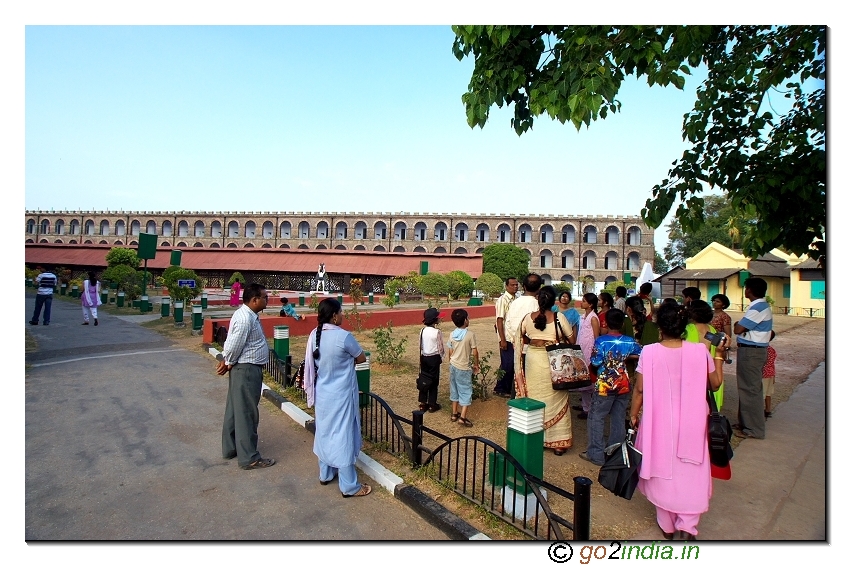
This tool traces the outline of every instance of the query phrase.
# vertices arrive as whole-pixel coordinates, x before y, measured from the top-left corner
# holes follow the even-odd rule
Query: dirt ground
[[[778,335],[773,343],[777,352],[774,409],[788,398],[793,391],[825,358],[825,320],[776,315],[773,326]],[[371,352],[371,387],[373,392],[385,399],[395,412],[409,416],[418,406],[415,379],[418,368],[418,333],[421,325],[393,328],[393,337],[398,340],[406,339],[405,355],[397,366],[389,366],[374,362],[377,354],[369,329],[353,334],[364,349]],[[592,539],[627,539],[650,528],[655,522],[655,508],[638,492],[629,502],[594,484],[592,506]],[[484,400],[476,399],[469,409],[469,417],[475,424],[470,430],[450,421],[448,363],[443,363],[440,384],[439,400],[444,410],[426,416],[426,425],[447,435],[475,434],[504,445],[506,437],[507,400],[492,395]],[[494,539],[518,539],[524,537],[439,486],[417,475],[395,458],[368,450],[370,455]],[[563,457],[558,457],[548,450],[544,453],[544,479],[571,491],[573,476],[586,476],[595,481],[599,468],[577,457],[587,446],[587,422],[574,417],[572,422],[573,446]],[[487,376],[487,390],[492,391],[495,372],[499,365],[498,344],[494,328],[494,317],[470,320],[470,329],[475,333],[482,358],[490,353],[491,374]],[[737,404],[734,361],[725,371],[725,397],[722,411],[734,424]],[[190,335],[187,329],[178,330],[166,321],[153,321],[149,325],[185,343],[189,348],[198,347],[198,337]],[[295,362],[302,360],[307,337],[293,337],[289,345]],[[446,338],[454,327],[449,318],[450,309],[463,306],[459,302],[449,306],[441,305],[444,316],[440,326]],[[742,313],[729,312],[734,322],[742,317]],[[746,440],[733,438],[733,447]],[[576,394],[570,405],[580,402]]]

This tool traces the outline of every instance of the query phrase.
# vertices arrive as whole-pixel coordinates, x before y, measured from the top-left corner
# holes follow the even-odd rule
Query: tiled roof
[[[464,271],[475,279],[482,275],[483,261],[481,254],[456,254],[400,253],[364,251],[278,249],[260,248],[220,248],[159,247],[155,258],[147,261],[148,268],[163,269],[171,265],[171,251],[181,251],[180,266],[197,271],[215,271],[228,270],[270,272],[315,273],[320,263],[324,263],[327,273],[336,274],[394,276],[406,274],[412,271],[419,272],[421,261],[427,261],[429,272],[446,273],[456,270]],[[25,261],[28,265],[79,266],[107,267],[105,256],[113,246],[103,245],[32,244],[25,244]]]
[[[724,269],[686,269],[676,272],[671,271],[655,280],[660,281],[663,279],[676,280],[717,280],[724,279],[735,274],[741,270],[740,268],[726,268]]]

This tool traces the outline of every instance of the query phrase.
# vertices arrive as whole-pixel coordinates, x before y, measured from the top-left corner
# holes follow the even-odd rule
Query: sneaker
[[[29,324],[32,325],[38,325],[38,321],[30,321]]]

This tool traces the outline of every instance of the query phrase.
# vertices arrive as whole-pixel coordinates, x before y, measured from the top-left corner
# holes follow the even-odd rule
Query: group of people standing
[[[50,271],[43,271],[35,278],[36,291],[35,308],[29,325],[39,325],[39,316],[42,316],[42,325],[46,326],[50,325],[53,298],[55,290],[59,283],[58,277]],[[94,326],[99,325],[97,307],[103,304],[100,297],[101,291],[101,285],[94,272],[90,271],[87,274],[88,278],[84,280],[81,295],[81,301],[83,317],[83,325],[89,325],[92,318]]]
[[[669,299],[656,308],[651,299],[651,284],[644,284],[637,295],[626,297],[626,288],[618,287],[615,297],[606,292],[584,294],[577,310],[569,293],[556,294],[552,286],[543,286],[540,275],[529,274],[522,280],[524,295],[517,297],[518,280],[507,279],[505,292],[496,302],[496,328],[499,338],[503,374],[493,392],[504,397],[531,397],[544,403],[544,446],[560,456],[573,446],[571,409],[588,422],[587,449],[578,456],[598,466],[604,463],[604,447],[625,441],[627,421],[638,430],[636,445],[643,453],[639,488],[657,508],[657,520],[666,538],[695,539],[700,514],[707,511],[712,488],[707,441],[708,392],[714,395],[719,410],[723,400],[723,368],[733,332],[737,335],[739,407],[737,433],[741,437],[764,438],[764,418],[770,415],[768,399],[762,407],[762,375],[768,356],[767,344],[773,335],[770,309],[764,299],[767,286],[763,279],[752,277],[745,283],[745,295],[751,302],[744,319],[733,325],[724,310],[730,305],[727,297],[721,294],[712,297],[713,308],[701,299],[697,287],[685,289],[683,305]],[[553,389],[546,346],[565,341],[578,344],[594,378],[590,386],[578,390],[582,403],[570,407],[569,391]],[[727,336],[716,343],[710,335],[721,331]],[[605,419],[610,419],[608,438],[604,437]]]

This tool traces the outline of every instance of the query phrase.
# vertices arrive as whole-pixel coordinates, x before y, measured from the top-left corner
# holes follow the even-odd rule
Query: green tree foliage
[[[119,247],[114,247],[107,253],[105,258],[108,266],[111,267],[119,265],[127,265],[136,270],[140,265],[141,260],[138,256],[137,251],[134,249]]]
[[[481,292],[486,296],[490,298],[495,298],[501,295],[504,291],[504,282],[496,275],[494,273],[484,272],[475,282],[475,289]]]
[[[698,88],[693,110],[684,116],[682,133],[689,146],[673,164],[666,179],[654,186],[641,215],[650,227],[658,228],[678,201],[675,217],[684,233],[693,233],[705,224],[703,191],[708,187],[721,189],[734,208],[757,220],[740,241],[745,254],[753,258],[780,246],[797,255],[808,254],[817,259],[825,256],[826,190],[825,131],[825,26],[705,26],[455,26],[454,54],[459,60],[472,55],[476,64],[467,91],[462,97],[470,127],[485,126],[491,106],[515,105],[511,125],[519,136],[531,128],[535,117],[545,113],[563,123],[570,122],[578,129],[622,109],[617,94],[626,76],[644,77],[649,85],[683,87],[691,69],[704,65],[708,71],[706,80]],[[790,109],[777,112],[771,96],[788,98]]]
[[[702,226],[691,232],[685,232],[677,219],[671,220],[668,230],[668,242],[664,249],[664,257],[671,268],[677,266],[684,266],[686,259],[694,256],[712,242],[716,242],[733,249],[740,241],[741,235],[749,232],[753,224],[753,220],[744,218],[735,211],[731,202],[717,195],[706,195],[704,208],[705,220]],[[656,272],[665,272],[670,269],[660,271],[656,266]]]
[[[104,282],[111,283],[116,283],[119,291],[125,292],[127,299],[132,301],[141,295],[142,274],[134,268],[126,264],[119,264],[109,267],[104,271],[101,277]]]
[[[391,278],[386,281],[384,285],[384,293],[392,297],[397,291],[401,294],[414,294],[419,292],[418,283],[418,279],[419,275],[414,271],[411,271],[406,275]]]
[[[556,297],[560,296],[561,292],[570,292],[572,295],[572,286],[565,282],[557,282],[552,285],[556,293]]]
[[[440,297],[448,294],[449,286],[445,276],[439,273],[433,272],[426,273],[418,278],[418,286],[423,295],[429,297]]]
[[[372,331],[372,335],[377,353],[377,362],[389,365],[396,365],[400,363],[405,351],[407,338],[397,338],[393,336],[393,328],[392,321],[388,321],[386,326],[381,326]]]
[[[447,273],[445,276],[448,288],[447,293],[451,299],[471,296],[474,286],[474,281],[470,275],[463,271],[457,270]]]
[[[484,248],[482,255],[483,259],[483,272],[492,273],[496,275],[503,281],[510,277],[514,277],[521,281],[528,273],[528,253],[512,244],[506,243],[492,243]]]
[[[670,270],[670,267],[667,260],[656,250],[654,254],[654,272],[660,274],[665,273]]]
[[[228,280],[228,285],[231,286],[239,279],[240,283],[245,283],[245,278],[241,273],[237,271],[238,272],[234,272]]]
[[[164,270],[162,277],[170,297],[175,301],[185,301],[196,297],[201,293],[202,287],[201,280],[193,270],[173,265]],[[195,287],[181,286],[177,285],[179,280],[188,280],[190,279],[195,281]]]

